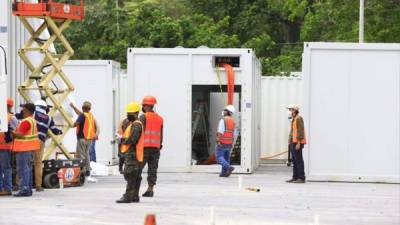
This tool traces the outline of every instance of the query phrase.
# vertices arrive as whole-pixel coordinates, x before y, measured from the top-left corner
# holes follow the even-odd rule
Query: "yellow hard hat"
[[[139,112],[141,108],[140,103],[136,102],[132,102],[128,104],[126,108],[126,112],[129,113],[137,113]]]

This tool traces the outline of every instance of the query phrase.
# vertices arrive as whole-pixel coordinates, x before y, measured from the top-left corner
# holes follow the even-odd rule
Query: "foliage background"
[[[197,47],[203,45],[213,48],[234,48],[239,47],[254,48],[263,65],[263,75],[276,75],[288,72],[301,70],[301,55],[304,41],[322,41],[358,42],[358,26],[359,0],[85,0],[85,21],[75,22],[66,34],[75,50],[74,59],[111,59],[121,62],[123,67],[126,67],[126,48],[131,47]],[[400,0],[365,0],[365,42],[400,42]]]

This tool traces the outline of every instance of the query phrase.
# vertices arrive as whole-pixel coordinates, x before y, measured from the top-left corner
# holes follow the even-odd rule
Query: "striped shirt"
[[[36,121],[37,125],[39,139],[43,142],[45,142],[46,141],[47,133],[49,129],[56,135],[58,135],[62,133],[62,131],[56,127],[53,119],[47,115],[45,110],[38,107],[37,106],[34,113],[34,117]],[[19,119],[23,119],[22,113],[20,113],[15,116]]]

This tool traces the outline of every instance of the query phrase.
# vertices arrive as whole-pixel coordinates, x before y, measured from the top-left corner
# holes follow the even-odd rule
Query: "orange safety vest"
[[[154,112],[147,112],[146,114],[145,112],[146,124],[144,138],[144,147],[149,147],[160,148],[161,146],[161,135],[163,124],[163,118],[156,113]]]
[[[5,134],[4,132],[0,132],[0,150],[12,150],[13,144],[13,142],[6,143],[5,138]],[[14,114],[8,113],[7,117],[8,121],[8,125],[9,124],[13,115]]]
[[[21,152],[36,151],[40,149],[40,140],[39,142],[37,127],[36,122],[32,117],[28,117],[24,119],[23,119],[21,123],[21,124],[25,121],[29,123],[30,125],[30,129],[28,134],[23,136],[24,137],[17,137],[14,139],[13,150],[13,151],[17,152]],[[19,130],[19,127],[16,129]]]
[[[122,137],[126,139],[130,137],[133,124],[137,123],[141,125],[142,127],[142,133],[136,145],[136,157],[139,162],[143,162],[144,154],[144,136],[143,125],[140,121],[136,120],[138,121],[131,122],[125,130]],[[120,149],[121,153],[126,153],[132,145],[133,144],[121,144],[121,145]]]
[[[298,116],[297,116],[293,119],[292,128],[292,142],[294,143],[298,143],[298,129],[297,122]],[[305,135],[305,131],[304,133],[304,137],[300,141],[301,144],[305,144],[307,143]]]
[[[92,140],[95,138],[96,132],[95,119],[93,115],[94,114],[88,113],[83,113],[85,117],[85,121],[83,127],[83,133],[84,139],[88,140]],[[80,125],[76,128],[76,132],[78,133],[81,125]]]
[[[220,138],[220,143],[223,144],[232,145],[234,141],[234,136],[235,122],[233,118],[228,116],[224,118],[225,126],[225,130],[221,137]]]

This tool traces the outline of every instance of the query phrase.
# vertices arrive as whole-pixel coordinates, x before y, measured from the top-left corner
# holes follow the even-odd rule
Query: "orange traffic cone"
[[[154,214],[150,214],[146,216],[144,225],[156,225],[156,219]]]

